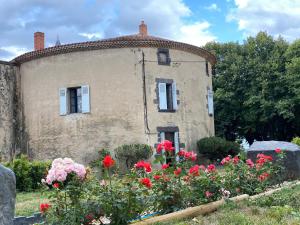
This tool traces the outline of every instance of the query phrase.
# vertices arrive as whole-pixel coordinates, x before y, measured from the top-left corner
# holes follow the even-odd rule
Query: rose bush
[[[44,183],[49,188],[53,189],[49,204],[40,206],[48,224],[106,224],[121,225],[140,218],[145,214],[156,212],[162,214],[205,203],[245,193],[252,194],[258,193],[264,190],[269,186],[271,181],[281,167],[276,167],[271,156],[258,154],[255,163],[250,159],[244,159],[240,156],[227,156],[221,162],[221,169],[213,164],[207,166],[195,164],[197,157],[196,153],[182,149],[175,155],[175,150],[170,141],[164,141],[157,146],[156,163],[160,164],[158,169],[153,168],[150,162],[144,161],[138,161],[127,175],[121,177],[117,174],[113,174],[115,162],[111,155],[106,155],[101,162],[104,172],[102,179],[98,181],[91,171],[67,158],[54,160]],[[284,151],[276,149],[278,162],[284,158]]]

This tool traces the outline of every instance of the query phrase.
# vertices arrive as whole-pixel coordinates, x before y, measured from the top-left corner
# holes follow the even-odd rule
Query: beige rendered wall
[[[169,54],[172,62],[170,66],[157,65],[156,49],[143,49],[146,60],[146,82],[148,98],[148,111],[150,132],[155,134],[157,126],[165,127],[172,126],[178,126],[179,130],[179,138],[181,143],[184,143],[188,150],[196,150],[196,142],[201,138],[214,135],[214,119],[208,115],[207,102],[207,86],[212,90],[212,85],[211,66],[209,65],[210,76],[206,76],[206,68],[205,59],[197,55],[177,50],[170,50]],[[180,93],[176,96],[179,101],[178,110],[174,113],[158,112],[158,108],[157,104],[153,104],[153,100],[157,98],[156,90],[157,86],[155,79],[157,78],[172,79],[176,82],[177,89]],[[157,142],[157,135],[153,134],[150,137],[150,142],[153,143]]]
[[[153,145],[157,142],[157,135],[156,126],[178,126],[180,133],[180,141],[193,148],[197,139],[214,134],[213,118],[208,116],[206,105],[207,86],[211,87],[211,77],[206,76],[205,69],[205,60],[199,56],[176,50],[170,50],[171,61],[198,61],[173,63],[169,66],[157,65],[156,48],[150,48],[136,49],[124,48],[122,49],[112,49],[76,52],[41,58],[24,63],[20,66],[22,97],[25,123],[29,146],[35,158],[44,159],[51,159],[57,157],[71,157],[81,162],[87,163],[94,159],[99,149],[106,148],[112,149],[124,143],[147,143]],[[91,114],[72,114],[64,116],[59,116],[59,88],[73,86],[90,85],[90,96]],[[178,99],[180,103],[177,113],[159,113],[154,102],[156,98],[156,83],[155,78],[168,78],[176,81],[179,92]],[[151,134],[145,134],[142,80],[142,50],[145,54],[146,84],[149,127]]]

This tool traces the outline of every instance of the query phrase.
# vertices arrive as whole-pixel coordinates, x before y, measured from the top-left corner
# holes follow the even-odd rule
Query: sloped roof
[[[133,47],[150,48],[165,48],[181,50],[195,54],[205,58],[212,64],[216,64],[216,57],[211,53],[203,48],[188,44],[161,38],[148,35],[141,35],[139,34],[135,35],[131,35],[94,41],[85,42],[68,44],[51,47],[40,50],[30,52],[20,55],[10,62],[19,64],[39,58],[55,55],[73,52],[103,49],[118,48],[129,48]]]

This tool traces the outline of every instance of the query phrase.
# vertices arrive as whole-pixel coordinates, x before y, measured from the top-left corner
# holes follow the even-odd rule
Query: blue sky
[[[266,31],[276,38],[280,35],[290,42],[300,37],[300,0],[179,0],[66,0],[0,0],[0,60],[10,60],[19,55],[32,50],[33,46],[33,32],[38,31],[44,32],[46,37],[46,47],[53,46],[58,34],[62,44],[93,40],[137,33],[139,22],[143,19],[148,26],[148,31],[152,35],[201,46],[210,41],[224,42],[235,41],[241,42],[249,36],[253,36],[260,31]]]

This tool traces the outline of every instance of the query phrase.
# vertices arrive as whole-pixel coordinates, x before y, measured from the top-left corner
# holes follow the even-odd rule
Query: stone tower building
[[[139,27],[139,34],[88,42],[60,45],[44,49],[44,34],[40,32],[35,33],[34,39],[35,50],[19,56],[10,62],[0,62],[0,111],[0,147],[3,156],[8,157],[16,150],[26,151],[32,158],[45,159],[68,156],[82,162],[87,163],[95,157],[99,149],[106,148],[113,149],[118,146],[127,143],[145,143],[153,146],[165,138],[173,141],[177,151],[181,148],[195,149],[197,140],[201,138],[214,135],[213,98],[212,93],[212,66],[216,61],[215,56],[202,48],[148,35],[146,23],[142,22]]]

